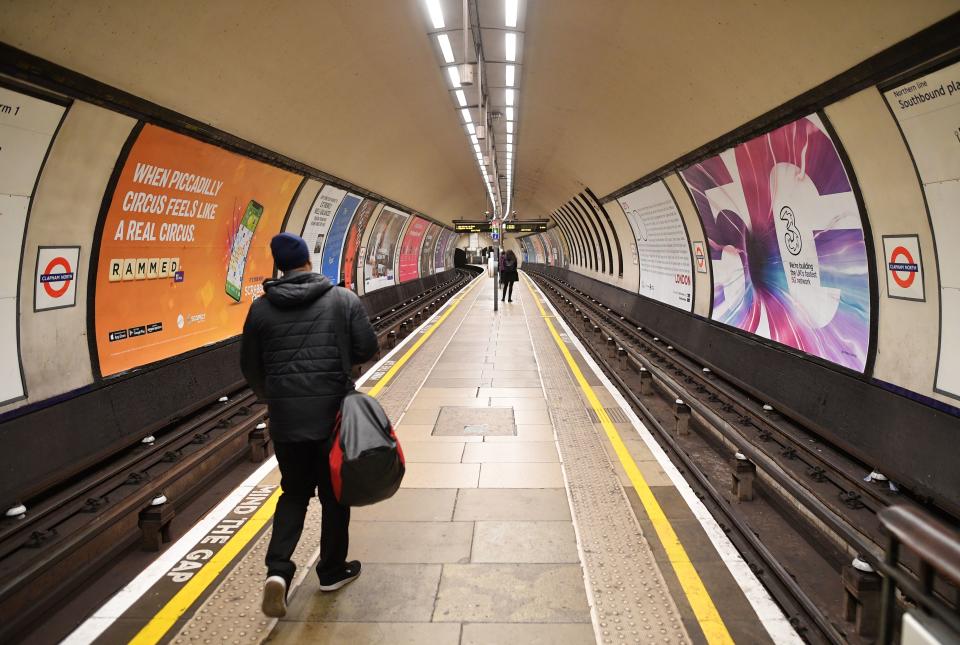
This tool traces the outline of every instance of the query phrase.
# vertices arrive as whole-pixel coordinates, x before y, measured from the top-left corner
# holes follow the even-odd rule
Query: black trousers
[[[502,300],[508,298],[512,300],[512,293],[514,281],[502,282]]]
[[[339,572],[344,567],[348,550],[350,508],[339,504],[333,492],[328,459],[331,442],[327,440],[302,442],[275,442],[274,447],[281,474],[282,493],[278,501],[273,522],[273,530],[266,557],[268,576],[281,575],[290,583],[297,568],[291,559],[302,532],[309,499],[316,493],[322,506],[320,557],[316,566],[317,574],[322,577]]]

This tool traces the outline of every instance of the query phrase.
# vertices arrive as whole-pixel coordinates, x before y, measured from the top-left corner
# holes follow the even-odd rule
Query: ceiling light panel
[[[507,106],[513,106],[515,99],[515,90],[508,88],[505,91],[505,101]]]
[[[461,109],[460,111],[462,119],[463,119],[464,123],[467,123],[472,121],[469,109]]]
[[[451,64],[455,62],[455,59],[451,44],[448,35],[444,33],[437,36],[438,41],[445,63]]]
[[[434,29],[443,29],[445,26],[440,0],[426,0],[428,10]]]
[[[506,60],[512,62],[516,61],[517,43],[517,34],[512,32],[507,32],[505,35],[505,54]]]
[[[460,107],[466,107],[467,104],[465,94],[462,89],[457,89],[456,94],[457,100]]]
[[[460,77],[458,68],[456,66],[446,67],[449,79],[453,88],[457,88],[461,87]]]
[[[505,26],[513,28],[517,27],[518,10],[519,0],[505,0]]]
[[[515,84],[515,73],[516,69],[514,65],[509,64],[505,66],[505,85],[512,88]]]

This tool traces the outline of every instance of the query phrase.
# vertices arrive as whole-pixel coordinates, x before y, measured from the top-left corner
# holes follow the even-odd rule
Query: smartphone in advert
[[[239,303],[241,299],[243,279],[247,258],[254,234],[262,216],[265,207],[251,199],[246,208],[234,239],[227,272],[225,293]]]

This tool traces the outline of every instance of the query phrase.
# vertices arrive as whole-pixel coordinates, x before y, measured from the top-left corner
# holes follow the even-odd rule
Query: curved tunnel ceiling
[[[476,217],[487,208],[485,189],[432,47],[426,12],[421,0],[255,1],[179,2],[38,0],[4,3],[0,40],[367,188],[442,221]],[[810,1],[802,3],[688,1],[663,3],[628,0],[520,0],[525,12],[524,65],[518,129],[514,207],[521,217],[546,216],[588,186],[599,195],[607,194],[800,94],[958,10],[956,0],[928,0],[908,5],[895,0]],[[476,0],[499,5],[503,0]]]

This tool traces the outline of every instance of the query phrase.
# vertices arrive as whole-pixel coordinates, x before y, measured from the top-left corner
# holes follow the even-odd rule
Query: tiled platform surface
[[[287,616],[275,625],[266,640],[279,643],[587,643],[706,642],[672,567],[625,475],[553,339],[527,285],[518,283],[512,302],[493,312],[491,281],[482,280],[378,396],[396,425],[409,464],[402,488],[394,498],[375,506],[353,509],[350,556],[363,562],[363,573],[356,582],[333,594],[320,593],[309,560],[317,548],[316,530],[306,533],[296,555],[303,581],[293,592]],[[631,454],[676,529],[737,642],[770,642],[763,627],[670,481],[629,423],[616,423]],[[263,575],[262,554],[269,531],[246,555],[173,640],[177,642],[259,642],[270,627],[257,610]],[[588,369],[582,370],[605,408],[616,404]],[[307,523],[317,522],[315,501]]]
[[[397,378],[407,392],[418,379],[423,385],[405,408],[397,429],[409,465],[402,489],[393,499],[372,507],[355,509],[351,525],[351,556],[364,562],[364,572],[357,581],[336,594],[320,594],[310,576],[295,595],[287,617],[279,622],[270,638],[271,642],[432,643],[594,643],[595,638],[558,450],[519,295],[493,313],[491,285],[484,280],[459,306],[466,309],[459,322],[450,318],[443,325],[458,326],[454,333],[430,338],[421,349],[425,357],[442,350],[431,369],[417,373],[406,366]],[[390,401],[392,384],[383,391],[383,398]]]

